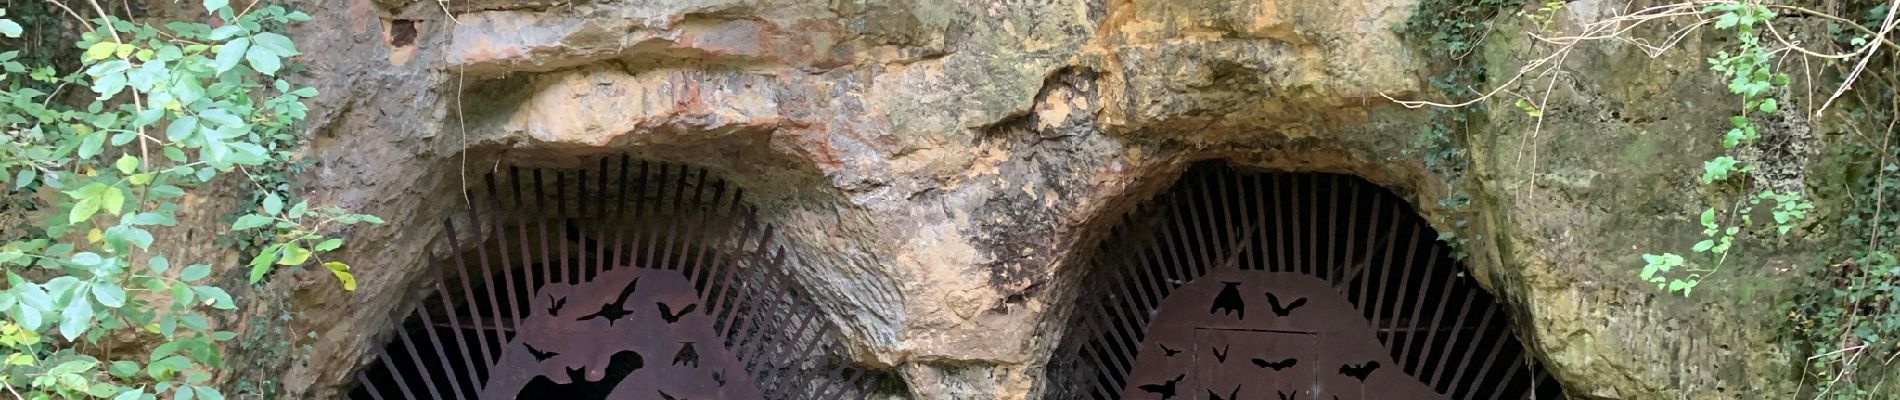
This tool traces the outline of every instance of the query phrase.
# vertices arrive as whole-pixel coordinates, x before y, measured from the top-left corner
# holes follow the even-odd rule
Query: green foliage
[[[209,386],[210,371],[224,367],[220,345],[237,334],[213,329],[208,314],[238,308],[229,293],[212,283],[223,269],[204,263],[175,266],[154,244],[190,239],[158,235],[176,222],[181,202],[192,188],[228,173],[291,163],[292,128],[307,114],[303,101],[317,92],[276,77],[289,58],[299,54],[293,42],[274,28],[310,17],[275,6],[262,6],[241,13],[220,0],[203,3],[223,25],[171,21],[162,28],[103,15],[89,23],[97,28],[79,35],[80,69],[60,73],[57,63],[41,64],[14,51],[0,52],[0,165],[0,206],[20,211],[23,219],[0,227],[0,266],[8,283],[0,295],[0,343],[8,354],[0,366],[0,386],[24,398],[224,398],[216,387]],[[342,239],[327,236],[339,226],[360,222],[381,223],[377,218],[270,196],[233,229],[267,232],[274,246],[252,258],[251,283],[273,268],[318,262],[336,274],[347,290],[355,287],[346,264],[320,261],[321,254],[342,247]],[[115,338],[139,337],[158,343],[148,354],[97,354],[96,342],[109,335]],[[90,96],[56,96],[38,88],[48,86],[90,89]],[[0,36],[19,37],[21,26],[0,14]]]
[[[1416,14],[1394,29],[1403,36],[1411,39],[1431,61],[1426,64],[1434,66],[1427,79],[1438,94],[1447,97],[1474,95],[1486,79],[1487,69],[1480,57],[1468,57],[1478,48],[1486,31],[1488,21],[1522,5],[1522,0],[1426,0],[1419,5]],[[1440,232],[1438,240],[1448,243],[1453,248],[1452,257],[1463,259],[1465,243],[1477,238],[1459,236],[1456,232],[1469,224],[1465,208],[1470,201],[1465,174],[1470,162],[1462,134],[1473,121],[1473,116],[1483,111],[1482,104],[1466,108],[1430,109],[1431,122],[1423,127],[1405,152],[1418,158],[1429,169],[1446,180],[1453,193],[1437,203],[1451,215],[1459,215],[1438,222],[1440,226],[1450,226]]]
[[[1753,171],[1753,166],[1736,158],[1736,149],[1759,140],[1760,126],[1749,116],[1751,112],[1774,113],[1779,111],[1780,103],[1772,96],[1791,81],[1788,74],[1773,72],[1773,52],[1763,46],[1758,28],[1768,25],[1777,15],[1767,6],[1755,2],[1716,2],[1702,9],[1702,13],[1712,16],[1714,29],[1732,32],[1738,44],[1734,50],[1719,50],[1716,56],[1708,59],[1712,71],[1728,78],[1727,91],[1742,98],[1742,107],[1728,119],[1730,123],[1720,140],[1725,153],[1705,161],[1698,181],[1717,193],[1734,178]],[[1786,235],[1814,207],[1797,193],[1780,194],[1770,190],[1765,190],[1728,211],[1708,206],[1699,216],[1704,238],[1691,247],[1696,259],[1685,260],[1673,253],[1662,254],[1683,261],[1668,267],[1683,266],[1679,274],[1669,275],[1670,268],[1656,268],[1656,261],[1648,261],[1639,276],[1647,282],[1657,283],[1660,290],[1688,296],[1698,284],[1721,269],[1742,230],[1753,224],[1752,213],[1764,200],[1773,202],[1777,234]],[[1653,255],[1644,254],[1645,261]]]

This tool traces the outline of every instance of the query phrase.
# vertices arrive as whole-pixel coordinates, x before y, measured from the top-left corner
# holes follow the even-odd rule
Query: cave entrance
[[[1462,272],[1463,267],[1403,199],[1373,184],[1348,175],[1293,173],[1242,173],[1222,164],[1206,163],[1192,167],[1173,188],[1126,218],[1101,247],[1083,284],[1068,332],[1050,366],[1051,399],[1561,399],[1562,389],[1512,335],[1507,309]]]
[[[403,323],[375,353],[373,363],[357,372],[356,399],[828,399],[869,397],[889,375],[849,365],[838,353],[841,347],[831,326],[781,272],[788,254],[773,243],[773,226],[759,224],[739,192],[702,170],[620,159],[616,167],[604,158],[594,170],[507,170],[506,177],[487,176],[484,195],[470,194],[473,204],[443,221],[444,242],[456,250],[453,257],[437,262],[417,297],[427,299],[397,317]],[[473,236],[482,241],[466,247],[457,239]]]

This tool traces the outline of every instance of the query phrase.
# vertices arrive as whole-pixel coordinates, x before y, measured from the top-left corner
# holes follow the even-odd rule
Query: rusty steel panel
[[[471,193],[472,204],[441,223],[450,256],[434,264],[432,277],[411,311],[391,316],[403,323],[356,376],[355,399],[824,399],[869,397],[890,375],[847,365],[833,328],[779,272],[789,256],[773,243],[774,227],[758,223],[739,192],[700,169],[619,159],[602,159],[594,170],[506,170],[505,176],[487,175],[484,194]],[[472,236],[481,242],[461,243]]]
[[[1355,177],[1328,174],[1240,173],[1222,165],[1192,168],[1175,187],[1126,217],[1095,257],[1066,334],[1050,364],[1049,399],[1319,399],[1561,399],[1562,389],[1511,334],[1506,306],[1477,286],[1426,224],[1397,196]]]

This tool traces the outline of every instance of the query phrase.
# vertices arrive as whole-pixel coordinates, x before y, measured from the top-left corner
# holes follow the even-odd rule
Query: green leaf
[[[357,287],[357,283],[353,276],[349,271],[349,266],[340,262],[330,261],[322,265],[334,274],[339,281],[342,287],[347,291],[354,291]]]
[[[261,49],[280,57],[287,57],[294,56],[299,54],[295,48],[294,44],[291,39],[281,34],[273,32],[260,32],[252,37],[254,50]]]
[[[283,211],[284,201],[274,193],[269,193],[262,202],[264,209],[266,215],[274,216],[281,213]]]
[[[137,400],[142,398],[145,394],[142,388],[136,388],[127,390],[112,398],[112,400]]]
[[[199,386],[196,390],[198,397],[203,400],[224,400],[225,398],[217,389],[207,386]]]
[[[37,169],[33,167],[30,166],[21,168],[16,174],[14,184],[14,190],[20,190],[31,184],[37,176]]]
[[[318,243],[313,249],[315,252],[325,252],[337,249],[343,244],[343,240],[340,238],[331,238]]]
[[[1702,240],[1694,245],[1693,251],[1700,253],[1701,252],[1705,252],[1712,248],[1715,244],[1713,240]]]
[[[294,244],[286,244],[283,251],[283,255],[277,260],[277,264],[287,266],[296,266],[301,265],[308,260],[309,256],[312,254],[310,250],[298,246]]]
[[[87,266],[92,266],[100,264],[104,260],[101,256],[92,252],[82,252],[72,255],[71,262],[76,265]]]
[[[242,61],[251,46],[250,37],[234,39],[222,45],[217,51],[213,66],[216,73],[221,74],[232,69]],[[211,1],[225,1],[223,0],[208,0]]]
[[[202,3],[206,10],[214,15],[218,11],[227,7],[229,3],[229,0],[204,0]]]
[[[282,56],[273,51],[263,46],[254,45],[245,53],[244,58],[249,64],[254,71],[268,75],[274,76],[281,66],[281,60]]]
[[[108,371],[113,377],[125,378],[134,376],[143,369],[140,364],[134,362],[121,360],[110,363],[108,367]],[[137,391],[132,391],[132,393],[137,393]]]
[[[123,174],[131,174],[135,171],[139,164],[139,160],[134,156],[127,154],[124,155],[115,162],[115,167]]]
[[[190,400],[194,399],[194,394],[192,386],[181,385],[174,393],[175,393],[173,400]],[[222,0],[209,0],[212,1],[224,1]]]
[[[198,286],[193,288],[197,295],[205,300],[206,304],[214,308],[224,310],[232,310],[236,309],[232,298],[227,292],[220,288],[212,286]]]
[[[255,214],[249,214],[240,217],[233,225],[231,231],[239,231],[251,229],[264,226],[270,224],[273,220],[267,216]]]
[[[11,38],[18,38],[23,31],[22,26],[13,21],[5,19],[0,19],[0,35],[1,35]]]
[[[91,301],[82,301],[77,299],[68,303],[61,313],[59,332],[67,341],[77,340],[92,323],[94,315]]]
[[[174,120],[167,126],[166,133],[167,140],[174,141],[182,141],[189,138],[199,130],[199,121],[198,117],[192,116],[186,116]],[[184,156],[181,150],[174,161],[182,161]]]
[[[302,217],[307,212],[308,208],[307,201],[299,201],[288,210],[288,217],[291,219],[297,219]]]
[[[164,255],[154,255],[147,264],[148,268],[152,270],[153,274],[164,274],[169,268],[169,261]]]
[[[117,48],[117,43],[110,41],[100,41],[87,48],[83,55],[83,59],[88,61],[97,60],[103,60],[111,57],[114,52]]]
[[[1774,113],[1778,111],[1778,103],[1776,99],[1772,98],[1769,98],[1762,101],[1759,107],[1760,111],[1768,113]]]
[[[116,308],[123,307],[125,303],[125,291],[115,283],[105,282],[95,282],[91,287],[91,291],[95,299],[102,305],[112,308]]]
[[[204,278],[210,275],[211,271],[211,267],[206,264],[194,264],[186,267],[181,273],[179,279],[183,281],[196,281]]]

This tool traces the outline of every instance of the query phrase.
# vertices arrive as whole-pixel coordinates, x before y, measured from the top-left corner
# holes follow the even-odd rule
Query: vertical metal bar
[[[1169,207],[1170,216],[1167,220],[1172,221],[1176,229],[1168,233],[1169,244],[1174,255],[1174,279],[1169,286],[1171,290],[1199,277],[1193,273],[1192,258],[1193,250],[1188,241],[1188,230],[1185,220],[1184,210],[1189,201],[1184,199],[1185,193],[1176,192],[1171,195]]]
[[[447,375],[447,380],[457,400],[468,398],[463,392],[457,378],[457,374],[448,360],[433,320],[425,305],[417,305],[417,314],[423,321],[424,330],[428,335],[431,345],[435,351],[437,360],[442,370]],[[426,366],[418,365],[418,369],[429,370]],[[429,382],[433,383],[432,378]]]
[[[1519,372],[1529,368],[1521,363],[1524,360],[1525,354],[1520,352],[1516,355],[1514,360],[1509,365],[1514,365],[1518,367],[1509,368],[1509,372],[1498,382],[1496,387],[1501,388],[1507,388],[1510,383],[1515,379]],[[1495,390],[1489,400],[1498,400],[1506,390]]]
[[[1375,199],[1372,210],[1368,214],[1371,220],[1368,224],[1368,239],[1363,254],[1366,258],[1352,268],[1358,271],[1350,271],[1341,283],[1349,285],[1354,278],[1359,278],[1359,290],[1354,304],[1363,310],[1369,309],[1368,301],[1372,298],[1370,289],[1371,275],[1371,270],[1370,266],[1376,254],[1377,238],[1382,232],[1388,242],[1396,240],[1397,225],[1382,227],[1384,220],[1379,217],[1384,214],[1383,209],[1387,202]]]
[[[1378,319],[1382,317],[1382,311],[1385,302],[1387,285],[1389,281],[1390,273],[1394,266],[1393,250],[1397,242],[1387,242],[1384,261],[1379,276],[1379,284],[1376,299],[1371,307],[1372,313],[1370,317],[1371,326],[1376,328],[1378,324]],[[1401,222],[1405,221],[1401,215],[1398,207],[1393,207],[1392,221]],[[1411,242],[1416,242],[1416,228],[1406,241]],[[1393,229],[1400,229],[1400,224],[1395,224]]]
[[[1328,279],[1340,262],[1337,245],[1340,240],[1338,235],[1339,223],[1339,217],[1341,205],[1339,201],[1341,175],[1331,175],[1329,180],[1330,186],[1329,191],[1330,199],[1328,207],[1328,215],[1326,249],[1325,257],[1320,265],[1325,271],[1316,270],[1315,275]]]
[[[615,210],[613,221],[614,229],[614,238],[611,242],[613,260],[608,268],[615,268],[628,267],[630,261],[627,256],[626,245],[627,232],[635,219],[629,219],[626,210],[627,203],[631,202],[629,190],[638,183],[629,180],[628,175],[630,168],[630,156],[623,154],[620,159]]]
[[[1304,247],[1304,240],[1308,235],[1306,230],[1302,223],[1304,216],[1300,213],[1305,212],[1310,214],[1310,210],[1301,207],[1300,196],[1307,188],[1301,183],[1303,175],[1293,175],[1289,177],[1292,189],[1289,195],[1291,203],[1292,222],[1291,249],[1292,256],[1291,271],[1304,273],[1306,268],[1306,256],[1300,253]]]
[[[710,273],[706,268],[710,267],[707,257],[709,251],[715,248],[727,235],[733,223],[730,214],[724,215],[719,214],[718,209],[725,198],[724,194],[725,186],[724,181],[716,181],[710,204],[706,209],[697,252],[691,265],[685,275],[695,283],[695,287],[702,295],[706,292],[704,283],[709,279]]]
[[[363,371],[368,368],[364,368],[362,369],[358,369],[355,373],[356,380],[362,384],[364,388],[363,391],[368,393],[372,400],[384,400],[381,394],[381,390],[377,388],[373,381],[368,378]]]
[[[1404,261],[1400,263],[1401,273],[1398,290],[1391,305],[1392,316],[1388,318],[1386,332],[1388,332],[1386,340],[1389,346],[1396,338],[1398,322],[1403,310],[1403,300],[1412,286],[1410,279],[1412,272],[1417,268],[1413,268],[1418,243],[1417,239],[1407,243],[1408,249]],[[1427,287],[1424,280],[1429,279],[1430,275],[1426,275],[1427,278],[1422,279],[1418,292],[1414,296],[1416,309],[1418,300],[1422,300],[1423,293]],[[1414,224],[1412,228],[1412,235],[1415,239],[1422,224]],[[1403,355],[1398,355],[1397,359],[1404,359]]]
[[[1422,375],[1427,383],[1433,383],[1444,378],[1442,374],[1447,363],[1453,354],[1448,353],[1438,359],[1430,374]],[[1458,345],[1463,339],[1471,335],[1453,334],[1448,337],[1448,343],[1443,347],[1447,352],[1459,350]],[[1494,307],[1482,307],[1486,310],[1481,318],[1481,324],[1488,323],[1497,309]],[[1461,323],[1452,327],[1452,329],[1458,329],[1466,324]],[[1472,302],[1471,298],[1476,296],[1468,296],[1467,303]],[[1459,321],[1464,321],[1462,311]],[[1469,353],[1471,349],[1465,349],[1464,352]],[[1478,334],[1482,334],[1481,329]],[[1421,362],[1425,360],[1421,358]]]
[[[556,274],[559,270],[550,266],[553,258],[549,241],[550,237],[547,228],[547,217],[537,218],[537,224],[540,229],[541,253],[540,251],[542,269],[547,272],[543,285],[561,280]],[[548,199],[545,195],[541,169],[534,169],[535,198],[537,213],[543,215],[548,209],[545,204]]]
[[[399,325],[397,331],[405,349],[407,350],[410,359],[426,385],[431,397],[438,400],[442,398],[442,394],[435,384],[431,377],[431,373],[422,360],[419,352],[416,348],[411,337],[408,333],[407,330]]]
[[[725,298],[732,289],[729,285],[737,267],[735,262],[729,262],[724,259],[730,254],[737,259],[744,250],[744,241],[756,226],[756,220],[744,214],[743,208],[735,202],[729,218],[745,219],[745,225],[741,230],[727,234],[718,246],[719,250],[715,251],[713,261],[710,265],[714,270],[709,274],[707,279],[709,283],[704,293],[707,298],[709,313],[716,306],[723,305],[724,301],[716,301]]]
[[[1480,388],[1487,377],[1491,375],[1491,368],[1497,359],[1498,355],[1502,353],[1505,345],[1509,343],[1515,342],[1509,331],[1511,329],[1508,325],[1499,328],[1500,337],[1497,338],[1490,352],[1488,352],[1485,360],[1476,370],[1476,374],[1473,379],[1472,389]]]
[[[1307,243],[1306,262],[1303,266],[1303,271],[1314,276],[1318,276],[1319,263],[1324,259],[1318,252],[1320,238],[1318,225],[1320,217],[1319,191],[1320,185],[1320,176],[1309,176],[1306,192],[1308,196],[1307,228],[1310,233]]]
[[[571,243],[574,250],[573,282],[577,284],[589,280],[586,272],[588,265],[586,244],[586,223],[597,219],[589,218],[588,207],[590,197],[587,189],[588,175],[586,170],[578,170],[576,180],[578,189],[575,197],[576,210],[572,217],[567,219],[571,237],[562,243]]]
[[[526,214],[526,202],[521,198],[524,192],[520,187],[522,180],[519,175],[519,169],[515,167],[510,167],[510,179],[514,202],[511,208],[514,212],[520,247],[520,268],[523,272],[523,286],[527,289],[522,292],[532,297],[539,286],[535,282],[547,283],[545,278],[537,278],[535,273],[536,265],[533,258],[529,235],[528,213]]]
[[[412,389],[408,386],[401,370],[397,368],[391,360],[389,353],[382,347],[376,347],[377,358],[382,362],[385,370],[390,371],[391,377],[406,400],[417,400]],[[399,331],[401,327],[403,319],[400,315],[394,317]],[[427,378],[426,373],[424,378]]]
[[[1411,325],[1408,329],[1406,338],[1398,359],[1397,364],[1402,366],[1407,364],[1407,360],[1413,340],[1417,336],[1418,322],[1422,319],[1423,305],[1428,290],[1433,286],[1428,283],[1438,280],[1440,276],[1434,272],[1439,253],[1439,247],[1430,245],[1431,249],[1423,277],[1426,281],[1421,283],[1422,286],[1414,300]],[[1445,292],[1440,295],[1448,296],[1455,282],[1449,282],[1445,286]],[[1427,342],[1427,346],[1431,345]]]
[[[1198,190],[1195,190],[1200,197],[1200,201],[1190,201],[1189,205],[1190,209],[1188,219],[1191,226],[1194,240],[1193,248],[1199,249],[1194,253],[1196,257],[1195,264],[1197,273],[1196,278],[1206,275],[1211,268],[1211,264],[1215,258],[1213,254],[1218,250],[1215,241],[1211,238],[1214,228],[1210,226],[1204,227],[1202,222],[1212,214],[1212,210],[1202,210],[1203,206],[1211,207],[1208,185],[1196,185]],[[1203,237],[1204,232],[1209,237]]]
[[[1161,300],[1161,292],[1156,286],[1166,286],[1161,281],[1165,279],[1155,267],[1150,257],[1159,257],[1154,251],[1159,244],[1153,239],[1153,235],[1149,234],[1148,245],[1136,246],[1139,272],[1135,280],[1140,285],[1137,289],[1142,296],[1141,303],[1145,312],[1151,311],[1158,307]],[[1128,224],[1129,219],[1124,218],[1124,227]]]
[[[1253,174],[1250,179],[1252,197],[1243,197],[1243,199],[1252,198],[1254,205],[1253,210],[1254,224],[1260,230],[1259,251],[1255,263],[1249,267],[1258,270],[1269,270],[1271,264],[1275,262],[1267,243],[1279,240],[1278,236],[1268,236],[1268,216],[1272,213],[1272,209],[1268,207],[1267,199],[1269,186],[1265,182],[1268,174]]]
[[[1291,208],[1284,201],[1286,194],[1292,188],[1289,183],[1291,179],[1288,174],[1275,174],[1271,177],[1272,185],[1272,191],[1271,202],[1274,216],[1275,236],[1275,261],[1269,270],[1274,272],[1291,270],[1293,263],[1293,255],[1289,254],[1287,250],[1290,243],[1297,240],[1298,232],[1289,226],[1289,215]],[[1289,231],[1293,232],[1290,236]]]
[[[512,262],[509,250],[510,245],[503,216],[505,207],[501,202],[495,179],[495,175],[491,173],[485,176],[485,182],[491,207],[494,210],[490,216],[490,229],[497,241],[498,261],[499,268],[502,272],[504,288],[509,304],[507,315],[513,326],[520,328],[522,319],[522,305],[518,296],[522,293],[514,277],[516,269]]]
[[[754,263],[751,269],[755,272],[747,275],[757,275],[758,266],[769,253],[774,233],[774,226],[765,224],[764,233],[758,242],[754,252]],[[728,323],[723,324],[729,332],[732,327],[730,319],[734,318],[740,309],[736,306],[742,306],[747,303],[736,303],[732,313],[722,320]],[[746,298],[752,297],[749,294],[755,290],[741,290],[739,295]],[[735,273],[742,271],[735,271]]]
[[[443,228],[448,234],[448,249],[456,261],[456,269],[462,270],[462,299],[469,309],[469,321],[477,327],[477,339],[481,339],[481,363],[486,364],[495,357],[488,355],[488,336],[481,334],[481,311],[475,311],[475,290],[471,290],[467,276],[467,265],[462,258],[462,252],[458,252],[458,248],[462,248],[462,241],[456,238],[456,224],[446,215],[443,219]],[[448,321],[455,326],[462,326],[462,317],[456,317],[456,310],[452,301],[448,301],[448,276],[440,262],[429,262],[429,269],[435,269],[435,297],[443,301],[443,309],[448,312]],[[475,353],[469,350],[469,344],[459,331],[456,335],[456,342],[461,344],[465,362],[470,358],[475,358]],[[481,387],[481,376],[475,372],[475,365],[472,361],[469,365],[469,379],[475,379],[475,387]],[[429,334],[435,334],[435,328],[429,328]],[[428,312],[428,307],[415,306]],[[494,294],[494,290],[488,290],[488,294]],[[475,218],[472,213],[469,218]],[[456,396],[460,397],[460,391]]]
[[[497,297],[492,282],[489,282],[486,289],[492,315],[488,319],[490,323],[499,329],[505,326],[501,309],[502,304]],[[486,247],[478,245],[465,248],[476,253],[483,281],[486,282],[494,276],[494,272],[489,263]],[[475,203],[470,200],[466,216],[469,226],[474,229],[471,236],[479,241],[483,236],[481,229],[481,223]],[[452,233],[450,240],[452,248],[459,260],[460,254],[465,247],[461,246],[458,239]],[[474,271],[467,269],[460,269],[460,273],[467,274]],[[471,315],[475,314],[474,303],[469,303],[471,310]],[[463,280],[465,283],[471,279],[465,276]],[[511,298],[510,307],[514,304]],[[444,225],[448,225],[446,219]],[[452,228],[449,232],[453,232]]]
[[[642,263],[650,268],[659,269],[663,267],[658,265],[655,252],[659,242],[659,223],[650,223],[645,225],[646,230],[645,235],[646,241],[643,248]],[[654,221],[661,219],[661,203],[664,202],[666,188],[665,181],[670,175],[668,163],[661,163],[659,167],[659,176],[654,180],[656,191],[652,207]]]
[[[683,165],[674,188],[674,199],[670,216],[667,220],[667,230],[662,251],[661,261],[658,265],[661,269],[674,270],[680,269],[674,263],[673,257],[675,241],[679,239],[679,221],[683,217],[682,206],[685,189],[685,180],[689,172]]]
[[[641,242],[647,236],[645,230],[650,223],[646,217],[646,193],[650,187],[649,170],[650,162],[642,161],[640,165],[640,173],[637,181],[639,184],[635,190],[634,205],[635,220],[631,230],[634,232],[628,250],[631,263],[642,267],[650,267],[650,261],[640,258]]]
[[[566,232],[571,228],[579,231],[575,226],[576,220],[566,207],[566,171],[554,171],[556,182],[554,189],[558,220],[562,225],[560,233],[561,237],[555,241],[559,256],[559,268],[568,284],[577,284],[581,281],[577,275],[571,272],[578,266],[570,266],[569,241],[566,237]]]
[[[1442,392],[1449,396],[1454,395],[1461,389],[1464,377],[1472,359],[1475,349],[1469,349],[1463,352],[1463,356],[1456,369],[1447,391]],[[1491,336],[1488,328],[1492,320],[1491,315],[1498,305],[1494,303],[1491,308],[1487,310],[1486,315],[1482,320],[1476,332],[1477,337],[1472,341],[1472,348],[1478,346]],[[1496,341],[1491,351],[1494,353],[1499,351],[1498,345],[1507,341],[1500,337]],[[1500,333],[1509,333],[1500,329]]]
[[[439,261],[431,261],[431,269],[437,278],[433,285],[436,290],[436,298],[443,300],[450,325],[456,328],[456,341],[458,349],[463,356],[464,367],[467,372],[466,377],[470,385],[478,390],[481,386],[482,374],[473,361],[477,353],[470,350],[468,340],[459,330],[464,327],[453,307],[452,303],[447,300],[451,298],[443,281],[447,276],[442,273],[443,267]],[[485,340],[487,336],[482,333],[478,322],[471,322],[478,326],[475,330],[476,336],[484,342],[482,350],[486,350]],[[434,325],[425,314],[425,325]],[[471,303],[471,314],[475,313]],[[458,390],[458,398],[462,396]],[[488,364],[485,359],[482,364]],[[445,359],[444,366],[448,365]],[[443,353],[438,349],[438,354]]]
[[[1427,337],[1425,352],[1420,356],[1418,369],[1420,378],[1429,378],[1424,372],[1425,363],[1433,361],[1434,350],[1439,346],[1434,346],[1436,333],[1442,329],[1433,329]],[[1469,309],[1475,296],[1475,288],[1467,291],[1463,302],[1456,317],[1448,329],[1455,329],[1463,324],[1463,322],[1468,315]],[[1452,334],[1448,340],[1446,350],[1451,351],[1451,344],[1455,344],[1460,335]],[[1443,362],[1441,358],[1437,364],[1442,368]],[[1428,379],[1421,379],[1426,382],[1432,382]]]
[[[686,223],[687,231],[680,244],[680,258],[677,265],[674,269],[686,270],[692,266],[687,260],[692,252],[694,244],[703,242],[704,238],[703,233],[706,229],[706,225],[711,220],[702,215],[702,222],[698,224]],[[707,169],[701,168],[694,184],[694,191],[692,199],[688,204],[690,209],[697,213],[705,214],[708,210],[703,197],[707,184]],[[676,219],[685,220],[690,213],[681,213]]]
[[[1349,197],[1348,230],[1346,236],[1346,243],[1344,247],[1345,259],[1337,265],[1334,273],[1329,273],[1328,280],[1336,286],[1341,285],[1348,277],[1343,276],[1356,262],[1353,251],[1360,230],[1358,209],[1361,197],[1359,193],[1361,185],[1349,185],[1353,194]],[[1368,228],[1366,232],[1370,236],[1375,230]]]
[[[1236,230],[1240,218],[1236,217],[1233,211],[1232,202],[1228,189],[1228,180],[1232,178],[1229,169],[1223,168],[1212,178],[1216,181],[1218,196],[1221,206],[1221,218],[1213,223],[1225,226],[1226,236],[1219,244],[1226,245],[1239,236]],[[1224,259],[1233,256],[1236,248],[1231,245],[1223,249]]]
[[[596,216],[593,221],[597,226],[596,235],[591,238],[595,248],[594,267],[588,276],[597,277],[602,273],[612,268],[607,253],[610,242],[608,240],[608,230],[619,222],[617,213],[610,216],[607,210],[608,205],[617,204],[618,197],[609,198],[608,177],[610,171],[607,157],[601,157],[598,162],[597,185],[597,198],[591,200],[597,203]]]

